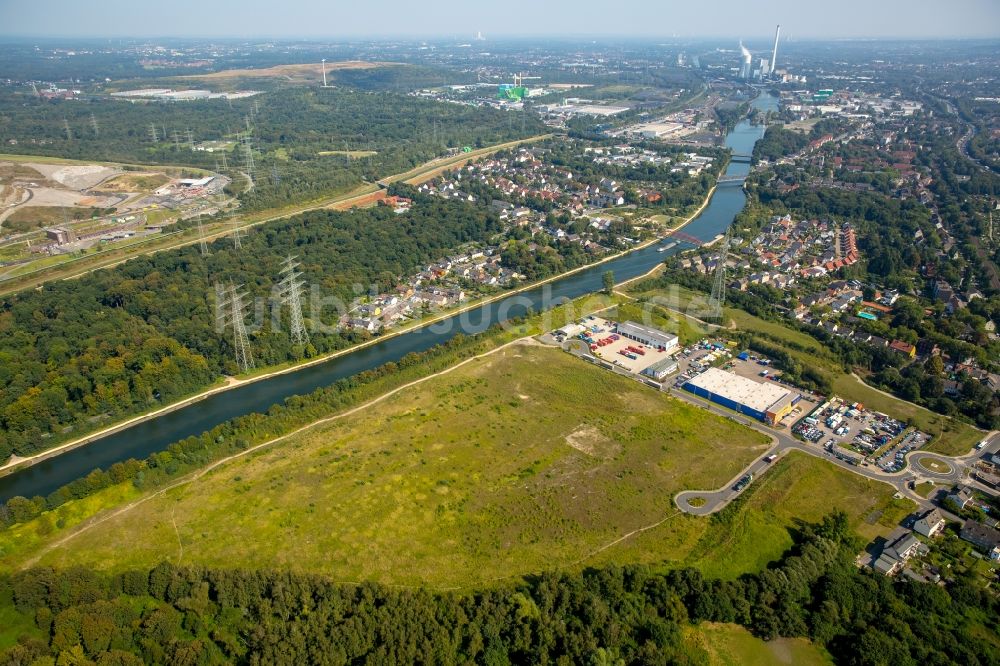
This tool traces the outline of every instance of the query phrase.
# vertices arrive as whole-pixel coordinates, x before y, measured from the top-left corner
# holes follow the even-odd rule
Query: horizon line
[[[505,41],[532,40],[586,40],[598,43],[612,41],[717,41],[735,39],[758,40],[773,40],[773,32],[758,35],[732,34],[704,35],[650,35],[567,33],[561,34],[527,33],[499,33],[476,40],[474,33],[464,34],[381,34],[279,35],[257,34],[231,35],[127,34],[84,35],[64,34],[0,33],[0,40],[11,39],[23,39],[64,40],[68,39],[140,41],[153,39],[168,40],[220,40],[227,41],[254,40],[315,42],[327,40],[370,41],[456,41],[477,44],[499,43]],[[1000,41],[1000,33],[993,35],[904,35],[890,36],[868,35],[842,36],[799,36],[793,33],[790,39],[783,37],[782,43],[890,41],[894,42],[923,41],[943,42],[965,40],[988,41]]]

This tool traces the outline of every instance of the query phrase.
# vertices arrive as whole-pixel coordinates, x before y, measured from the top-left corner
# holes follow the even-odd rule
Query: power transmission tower
[[[713,287],[709,301],[710,313],[710,317],[719,320],[722,316],[722,308],[725,298],[725,269],[731,238],[731,227],[728,228],[722,241],[722,246],[714,278]]]
[[[216,287],[217,297],[217,316],[223,329],[228,326],[232,326],[233,332],[233,344],[237,365],[243,373],[255,367],[244,321],[244,303],[247,293],[239,291],[242,287],[231,284],[227,290],[217,283]]]
[[[252,185],[254,181],[253,173],[255,168],[252,143],[252,139],[250,135],[249,126],[249,120],[248,122],[248,130],[246,134],[242,135],[244,152],[245,169],[251,184]]]
[[[244,233],[239,225],[239,218],[234,216],[233,221],[233,237],[234,248],[238,251],[242,249],[242,245],[241,241],[244,235]]]
[[[208,253],[208,249],[205,237],[203,228],[200,217],[197,220],[197,225],[199,237],[199,242],[200,252],[202,256],[206,256]]]
[[[194,149],[193,132],[189,129],[187,129],[186,134],[187,142],[189,149],[193,151]]]
[[[302,273],[296,269],[301,265],[295,261],[296,256],[288,256],[282,263],[282,267],[280,271],[281,277],[278,285],[280,296],[284,304],[289,307],[290,317],[290,336],[294,344],[303,345],[309,342],[309,338],[305,328],[301,305],[304,283],[301,279]]]
[[[149,127],[149,132],[151,139],[152,143],[157,143],[158,138],[156,129],[155,125],[151,123]]]
[[[64,127],[67,138],[68,141],[72,141],[73,137],[72,138],[72,133],[67,119],[64,119]]]
[[[95,115],[92,112],[90,118],[91,123],[94,133],[95,137],[99,137],[99,129],[98,122]]]

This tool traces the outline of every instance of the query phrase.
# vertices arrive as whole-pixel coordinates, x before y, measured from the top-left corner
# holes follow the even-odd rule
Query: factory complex
[[[791,411],[800,396],[784,387],[772,382],[760,382],[716,368],[709,368],[700,374],[691,378],[683,384],[682,388],[693,394],[772,425],[776,424]]]

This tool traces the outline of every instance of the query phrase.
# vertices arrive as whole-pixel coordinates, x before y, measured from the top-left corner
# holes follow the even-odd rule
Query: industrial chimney
[[[776,28],[775,38],[774,43],[771,61],[770,62],[770,72],[773,76],[777,66],[777,60],[776,62],[777,55],[778,45],[780,33],[780,23]]]

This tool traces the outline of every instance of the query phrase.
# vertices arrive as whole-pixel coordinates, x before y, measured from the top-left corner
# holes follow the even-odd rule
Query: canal
[[[605,271],[612,270],[618,282],[646,273],[667,257],[684,249],[685,244],[680,245],[659,253],[660,246],[653,245],[530,290],[324,362],[218,393],[190,405],[137,424],[0,478],[0,502],[15,496],[43,496],[97,468],[107,468],[113,463],[131,458],[141,459],[182,439],[199,434],[235,417],[255,412],[261,412],[293,395],[301,395],[366,370],[397,360],[412,352],[420,352],[446,341],[459,332],[471,334],[482,331],[503,319],[524,315],[528,302],[534,311],[565,298],[574,298],[603,289],[602,276]],[[702,213],[684,228],[683,233],[708,242],[725,231],[745,205],[746,199],[740,183],[720,184]],[[738,154],[749,154],[764,130],[744,119],[727,135],[726,146]],[[756,109],[777,110],[777,98],[763,92],[753,103]],[[746,176],[751,165],[732,161],[726,171],[726,176]]]

